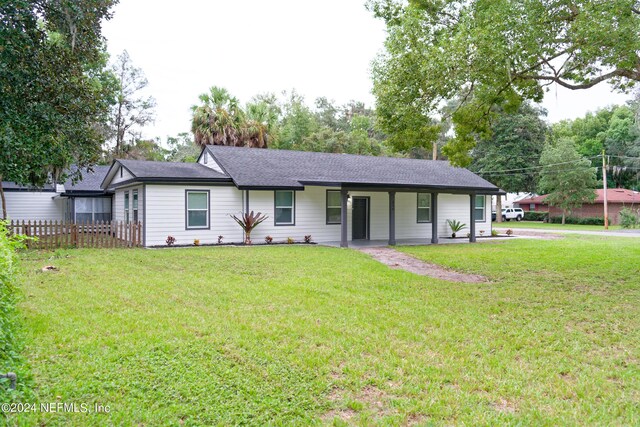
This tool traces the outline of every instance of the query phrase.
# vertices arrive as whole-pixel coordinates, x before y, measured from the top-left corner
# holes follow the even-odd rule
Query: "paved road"
[[[570,234],[593,235],[607,237],[625,237],[640,238],[640,230],[637,229],[633,230],[599,231],[576,230],[554,229],[523,228],[512,228],[514,234],[518,234],[518,232],[545,233],[562,234]],[[495,230],[505,230],[509,227],[497,227],[494,225]]]

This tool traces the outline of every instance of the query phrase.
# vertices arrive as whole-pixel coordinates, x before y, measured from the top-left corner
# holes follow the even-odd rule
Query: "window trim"
[[[331,190],[327,189],[326,191],[325,202],[325,207],[326,225],[341,225],[342,213],[341,190]],[[340,218],[341,219],[336,222],[330,222],[329,219],[329,208],[336,209],[334,208],[339,208],[340,210]],[[340,204],[337,206],[329,206],[329,197],[328,197],[330,192],[334,192],[339,194],[340,196]]]
[[[417,192],[416,195],[416,223],[421,224],[427,224],[432,223],[432,209],[433,193],[425,192]],[[421,221],[418,214],[420,209],[427,209],[425,208],[420,208],[419,204],[419,200],[420,194],[428,194],[429,196],[429,220],[427,221]]]
[[[273,212],[274,222],[274,226],[296,226],[296,190],[274,190],[274,208]],[[277,209],[276,200],[276,196],[277,192],[292,192],[292,207],[291,205],[292,213],[292,223],[278,223],[276,219],[276,207]]]
[[[476,195],[475,198],[474,215],[474,219],[476,223],[481,223],[486,222],[486,196],[484,195]],[[482,213],[483,211],[482,219],[475,219],[475,212],[480,209],[477,205],[478,198],[483,200]]]
[[[210,194],[210,190],[198,189],[185,189],[185,203],[184,207],[185,219],[185,230],[210,230],[211,224],[210,218],[211,214],[211,210],[210,201],[211,201]],[[205,226],[189,226],[188,221],[189,217],[188,216],[189,211],[188,206],[188,197],[189,193],[206,193],[207,197],[207,207],[206,211],[207,213],[206,217],[207,225]],[[192,209],[195,210],[201,211],[203,209]]]
[[[129,190],[125,190],[124,193],[124,203],[123,201],[124,209],[124,220],[125,224],[128,224],[130,219],[130,203],[131,205],[130,199]]]
[[[137,205],[139,205],[139,194],[138,189],[134,189],[133,191],[132,189],[132,196],[131,203],[132,215],[133,221],[134,223],[139,221],[138,215],[139,209]]]

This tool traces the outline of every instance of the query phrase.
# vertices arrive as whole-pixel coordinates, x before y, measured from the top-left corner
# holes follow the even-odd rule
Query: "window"
[[[93,201],[94,208],[93,211],[94,217],[94,221],[102,221],[106,222],[111,221],[111,198],[94,198]]]
[[[208,162],[208,154],[206,151],[204,154],[204,164],[207,164]]]
[[[533,203],[531,203],[529,207],[530,209],[530,211],[535,211],[535,209],[536,205]]]
[[[417,223],[427,223],[431,222],[431,193],[417,193]]]
[[[133,201],[132,199],[133,217],[133,221],[136,222],[138,221],[138,190],[133,190],[133,195],[132,193]]]
[[[295,225],[295,196],[293,191],[274,191],[275,217],[275,225]]]
[[[478,222],[484,222],[485,220],[485,196],[476,196],[475,199],[475,221]]]
[[[111,221],[111,198],[75,198],[75,222],[80,223],[86,223],[102,221]]]
[[[341,224],[341,192],[336,190],[327,190],[326,197],[326,224]]]
[[[75,215],[77,223],[89,223],[93,221],[92,214],[92,199],[88,198],[75,198]]]
[[[124,219],[125,223],[129,223],[129,191],[125,191],[124,196]]]
[[[186,190],[186,229],[200,229],[209,228],[209,191],[196,191]]]

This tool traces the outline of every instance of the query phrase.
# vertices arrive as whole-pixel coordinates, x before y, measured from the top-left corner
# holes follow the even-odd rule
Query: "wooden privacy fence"
[[[137,247],[142,245],[142,226],[140,222],[109,221],[102,221],[86,223],[74,223],[54,220],[50,221],[12,221],[8,225],[9,231],[15,234],[23,234],[37,239],[27,241],[27,247],[37,249],[53,249],[63,247],[90,248]]]

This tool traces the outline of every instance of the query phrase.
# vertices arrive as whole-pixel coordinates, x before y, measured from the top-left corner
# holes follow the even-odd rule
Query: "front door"
[[[369,197],[352,197],[352,240],[369,239]]]

